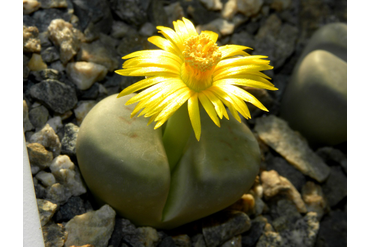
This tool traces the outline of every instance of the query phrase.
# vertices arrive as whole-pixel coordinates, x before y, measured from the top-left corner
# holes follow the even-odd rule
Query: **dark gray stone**
[[[140,232],[129,220],[121,218],[116,220],[116,225],[114,230],[112,234],[112,238],[116,230],[118,231],[118,234],[121,238],[122,243],[126,243],[130,246],[144,247],[144,245],[141,241],[141,234]]]
[[[250,229],[251,225],[251,222],[249,218],[245,213],[237,211],[222,211],[211,216],[203,219],[203,223],[202,230],[204,237],[206,243],[208,247],[218,246],[225,242],[231,238],[246,231]]]
[[[132,246],[143,247],[144,247],[144,245],[141,241],[140,239],[141,237],[140,231],[128,220],[122,220],[121,223],[122,241]]]
[[[255,55],[260,54],[267,55],[275,69],[280,68],[284,63],[287,58],[294,52],[295,46],[298,36],[298,29],[290,24],[283,24],[280,18],[275,14],[271,14],[267,19],[263,25],[260,28],[255,38],[256,45],[254,53]]]
[[[158,246],[159,247],[177,247],[176,243],[175,242],[172,238],[173,237],[168,236],[166,237],[162,240]]]
[[[275,217],[272,221],[272,225],[266,223],[264,230],[256,245],[258,247],[269,246],[294,247],[298,246],[307,247],[313,247],[319,228],[319,223],[316,212],[309,212],[303,217],[297,212],[293,204],[286,200],[279,200],[272,210],[271,214]]]
[[[147,15],[143,8],[140,5],[139,1],[137,0],[128,0],[124,1],[116,0],[110,0],[110,6],[113,12],[120,18],[127,23],[137,26],[137,27],[143,24],[147,21]]]
[[[83,214],[89,211],[93,210],[91,204],[87,201],[82,200],[79,196],[74,196],[69,198],[67,202],[65,204],[61,205],[59,209],[54,216],[54,220],[57,222],[66,222],[72,219],[74,216]]]
[[[30,121],[35,128],[38,129],[42,128],[46,123],[49,117],[49,113],[47,109],[47,108],[42,105],[41,105],[31,109],[29,112],[29,117]]]
[[[51,79],[59,80],[60,78],[60,74],[57,70],[48,68],[43,70],[35,71],[31,72],[31,74],[34,78],[35,80],[40,82],[44,80]]]
[[[291,56],[295,49],[295,45],[298,37],[298,30],[296,27],[289,24],[283,24],[281,28],[275,44],[275,49],[274,53],[276,61],[274,64],[275,69],[276,68],[280,68],[284,63],[287,58]]]
[[[347,178],[344,174],[340,166],[332,166],[331,169],[330,174],[326,182],[322,185],[322,189],[329,206],[332,207],[336,205],[343,199],[347,196]]]
[[[328,165],[341,165],[346,172],[347,170],[347,159],[346,155],[339,150],[332,147],[321,147],[323,148],[319,148],[316,152]]]
[[[35,98],[43,103],[49,108],[55,112],[62,114],[71,109],[77,104],[77,98],[76,94],[75,89],[58,81],[59,80],[48,79],[50,80],[45,80],[31,87],[30,91],[31,97]]]
[[[76,154],[76,144],[79,128],[78,126],[73,124],[74,123],[69,123],[64,126],[64,136],[61,143],[62,145],[61,149],[61,153],[66,154],[71,156],[75,156]]]
[[[30,59],[30,58],[25,55],[23,55],[23,78],[28,78],[30,71],[30,70],[27,65],[28,65],[28,63]]]
[[[109,33],[113,22],[113,18],[107,1],[93,0],[72,0],[74,8],[75,15],[79,18],[79,24],[82,32],[84,31],[88,25],[90,21],[93,23],[95,28],[101,32],[105,33]]]
[[[114,228],[110,239],[108,243],[108,246],[113,246],[126,247],[127,245],[122,242],[122,231],[121,233],[122,220],[124,219],[116,217],[115,222]]]
[[[67,9],[62,9],[52,8],[50,9],[41,9],[37,11],[33,14],[34,22],[40,33],[48,30],[48,27],[51,21],[55,19],[62,19],[68,22],[71,18],[71,13],[69,13]]]
[[[159,233],[156,237],[152,234],[156,235],[156,230],[150,227],[142,227],[138,228],[128,220],[124,218],[117,217],[115,220],[115,225],[110,239],[107,246],[118,246],[122,247],[127,246],[134,247],[157,246],[156,241],[157,243],[158,237],[161,239],[162,237],[158,235],[164,235],[161,233]]]
[[[44,62],[49,63],[53,62],[59,59],[60,57],[59,52],[55,46],[51,46],[41,51],[41,56]]]
[[[283,232],[280,232],[280,234],[285,241],[284,246],[289,246],[293,247],[297,246],[304,247],[313,247],[318,233],[319,227],[319,222],[317,218],[317,212],[309,212],[303,217],[295,222],[293,225]]]
[[[61,224],[50,223],[42,227],[43,237],[45,246],[47,247],[52,246],[59,247],[63,247],[68,235],[68,234],[65,229],[65,227]]]
[[[255,45],[255,41],[253,36],[246,31],[242,31],[238,33],[234,33],[231,38],[230,43],[240,45],[242,45],[253,48]]]
[[[263,217],[261,216],[259,216],[257,217],[251,221],[252,223],[250,230],[249,230],[242,234],[242,245],[245,246],[255,246],[255,245],[260,237],[263,233],[267,220]]]
[[[347,213],[340,211],[332,211],[325,217],[323,219],[320,223],[320,227],[316,241],[315,247],[343,247],[347,246]]]
[[[97,98],[99,94],[99,85],[98,83],[94,83],[89,89],[85,90],[79,90],[79,98],[83,100],[93,100],[97,99]]]
[[[165,2],[162,0],[153,0],[150,5],[149,8],[148,12],[149,18],[154,26],[162,26],[173,27],[172,22],[169,22],[169,18],[164,8],[163,2]],[[196,1],[192,3],[197,5],[198,1]]]
[[[285,199],[281,199],[276,202],[276,204],[270,205],[270,215],[271,215],[273,219],[275,219],[282,216],[289,216],[289,219],[293,222],[294,222],[298,219],[302,217],[301,216],[293,202],[289,200]]]
[[[194,24],[195,25],[203,25],[208,23],[218,18],[221,18],[221,14],[220,12],[210,11],[199,1],[181,1],[181,6],[183,7],[184,11],[186,11],[189,16]]]
[[[207,246],[204,239],[203,235],[199,233],[199,234],[194,235],[191,239],[192,243],[192,246],[195,247],[207,247]]]

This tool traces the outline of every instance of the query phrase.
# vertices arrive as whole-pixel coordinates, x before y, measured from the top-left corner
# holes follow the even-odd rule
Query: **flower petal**
[[[253,75],[249,75],[245,78],[231,78],[223,79],[216,81],[213,82],[213,85],[233,85],[246,86],[250,87],[266,89],[271,90],[278,90],[272,83],[265,79],[261,77]]]
[[[224,115],[226,119],[229,119],[227,112],[224,106],[224,105],[221,100],[210,91],[209,90],[205,90],[201,92],[204,93],[212,103],[213,104],[216,111],[220,119],[222,119]]]
[[[206,95],[202,92],[201,91],[198,95],[200,101],[207,113],[215,124],[219,127],[220,127],[220,122],[214,107]]]
[[[250,56],[249,54],[243,51],[243,50],[248,49],[252,49],[252,48],[244,46],[238,45],[226,45],[219,47],[219,48],[222,53],[222,59],[229,57],[235,56],[237,55]]]
[[[167,87],[163,87],[163,91],[159,92],[158,95],[156,95],[148,99],[148,107],[141,113],[145,114],[145,117],[149,117],[153,115],[157,114],[170,102],[176,99],[176,96],[177,98],[179,94],[181,94],[187,90],[189,90],[184,83],[176,83],[174,82]]]
[[[122,65],[123,69],[129,69],[136,68],[141,67],[139,68],[150,67],[157,67],[166,68],[174,70],[177,70],[179,74],[180,72],[181,65],[169,58],[165,57],[155,57],[151,58],[133,58],[129,60],[128,60]]]
[[[188,110],[190,119],[196,138],[199,142],[200,139],[201,131],[201,126],[199,108],[198,97],[198,93],[195,93],[189,98],[188,103]]]
[[[122,67],[125,69],[125,68],[146,67],[154,67],[152,66],[167,68],[177,70],[180,72],[181,65],[178,61],[171,58],[166,57],[162,56],[155,56],[155,57],[133,58],[126,61],[124,63]]]
[[[184,45],[181,38],[178,35],[175,31],[170,28],[162,26],[157,26],[157,29],[161,31],[158,31],[166,37],[164,38],[166,38],[176,45],[179,49],[181,52],[184,48]]]
[[[184,17],[182,19],[188,31],[189,35],[193,36],[197,36],[198,34],[192,22]]]
[[[175,44],[168,40],[162,37],[158,36],[153,36],[148,38],[148,41],[160,48],[173,54],[174,54],[178,55],[182,60],[182,54],[179,49]]]
[[[245,102],[238,97],[231,94],[232,95],[229,95],[233,102],[234,103],[232,103],[236,110],[246,119],[250,119],[251,117],[250,112]]]
[[[236,96],[229,92],[223,88],[217,87],[214,88],[218,88],[219,91],[225,100],[229,102],[235,109],[237,111],[245,118],[250,120],[251,116],[247,106],[244,101],[240,99]],[[239,118],[239,115],[238,116]]]
[[[162,88],[164,84],[162,81],[161,83],[159,83],[147,88],[139,93],[130,98],[125,104],[125,105],[129,105],[137,102],[152,96],[154,94],[161,90],[161,86]]]
[[[273,67],[269,65],[261,64],[249,64],[251,65],[247,65],[235,67],[229,67],[226,69],[222,69],[215,72],[213,80],[216,81],[222,79],[233,77],[237,75],[248,74],[248,73],[255,74],[260,71],[272,69]]]
[[[126,76],[160,76],[164,75],[173,76],[177,76],[179,75],[179,71],[171,68],[153,67],[145,67],[143,68],[137,67],[134,68],[117,70],[115,72],[118,74]]]
[[[184,92],[186,86],[183,83],[179,84],[173,82],[166,85],[160,85],[160,90],[155,92],[154,94],[151,92],[148,93],[147,97],[143,97],[141,100],[135,108],[132,114],[134,115],[143,108],[144,108],[142,112],[138,115],[138,117],[145,114],[144,118],[145,117],[149,117],[154,115],[158,115],[164,108],[170,102],[174,99],[180,94]],[[137,111],[136,107],[141,107]]]
[[[236,86],[230,85],[222,85],[220,86],[215,86],[220,88],[226,92],[234,95],[254,105],[262,110],[266,111],[268,112],[267,108],[257,99],[251,94],[248,92]]]
[[[159,83],[166,80],[171,79],[173,78],[171,77],[149,77],[133,84],[127,87],[119,93],[118,98],[132,93],[137,91],[151,86]]]
[[[191,96],[192,95],[192,91],[186,87],[172,94],[173,95],[174,95],[175,100],[170,101],[170,103],[166,105],[163,109],[158,115],[154,121],[156,121],[157,122],[154,128],[156,129],[163,125],[168,119],[168,118],[172,116],[174,112],[180,108]]]
[[[146,50],[133,52],[121,58],[123,59],[127,59],[137,57],[148,57],[148,58],[160,56],[168,57],[173,59],[179,62],[180,64],[182,61],[180,57],[175,54],[164,50],[159,50]]]
[[[233,104],[234,104],[233,100],[231,99],[229,95],[227,95],[224,91],[217,87],[213,86],[207,89],[212,92],[216,95],[217,95],[220,100],[228,107],[231,113],[238,122],[241,122],[240,116],[238,114]]]
[[[267,58],[267,56],[253,55],[249,56],[239,57],[234,58],[230,58],[221,60],[216,66],[215,69],[215,71],[222,68],[229,67],[234,67],[243,65],[256,64],[269,64],[270,62],[269,60],[265,60],[261,58]]]
[[[183,21],[179,20],[173,22],[174,28],[179,38],[183,41],[181,42],[185,42],[186,39],[190,37],[190,36],[186,27]]]

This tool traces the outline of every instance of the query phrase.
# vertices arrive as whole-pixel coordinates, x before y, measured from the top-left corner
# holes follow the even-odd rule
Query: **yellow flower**
[[[189,117],[197,139],[200,140],[201,130],[199,107],[199,101],[209,116],[218,127],[220,127],[220,119],[229,117],[224,105],[228,107],[232,115],[240,122],[238,112],[247,119],[251,117],[247,106],[244,101],[248,102],[263,110],[268,111],[255,97],[239,86],[244,86],[274,90],[278,90],[266,79],[271,79],[260,71],[272,69],[266,56],[256,55],[250,55],[243,50],[251,48],[245,46],[233,45],[218,46],[216,42],[219,35],[211,31],[203,31],[198,35],[192,22],[185,18],[174,22],[174,30],[168,27],[158,26],[159,31],[165,38],[158,36],[151,37],[147,40],[162,49],[155,50],[146,50],[134,52],[122,58],[128,60],[123,63],[123,69],[115,71],[120,75],[127,76],[146,76],[146,78],[124,89],[118,96],[119,97],[144,89],[139,93],[131,98],[126,104],[139,102],[132,112],[131,117],[135,115],[142,110],[138,116],[150,117],[148,125],[155,120],[155,130],[164,124],[183,104],[187,102]]]

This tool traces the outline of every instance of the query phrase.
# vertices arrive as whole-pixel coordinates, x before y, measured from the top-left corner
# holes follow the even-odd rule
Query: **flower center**
[[[199,92],[211,86],[212,84],[212,76],[214,68],[221,59],[221,53],[218,47],[211,39],[207,34],[202,33],[201,35],[197,36],[190,37],[186,40],[184,44],[185,48],[183,52],[183,55],[185,59],[185,63],[182,65],[181,72],[181,78],[189,87],[195,91]]]

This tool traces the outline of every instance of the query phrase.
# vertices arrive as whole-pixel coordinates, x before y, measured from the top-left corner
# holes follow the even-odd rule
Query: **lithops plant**
[[[293,129],[297,130],[313,145],[336,145],[347,141],[347,26],[343,23],[332,23],[324,26],[316,31],[303,51],[295,67],[290,81],[283,95],[281,106],[281,117],[285,119]]]
[[[250,114],[244,101],[250,102],[263,110],[267,110],[255,97],[238,86],[246,86],[276,90],[261,71],[272,68],[265,56],[252,56],[244,51],[247,47],[237,45],[217,46],[217,34],[206,30],[198,34],[190,21],[184,18],[174,23],[175,30],[165,27],[157,27],[165,38],[156,36],[147,39],[162,49],[133,52],[123,58],[128,60],[123,64],[123,69],[115,72],[125,76],[146,76],[146,78],[126,88],[118,95],[113,95],[99,102],[84,119],[80,128],[76,149],[79,166],[86,183],[94,196],[102,203],[108,203],[120,214],[138,225],[170,229],[214,213],[234,203],[251,187],[259,170],[260,154],[258,143],[247,126],[241,122],[240,114],[248,119]],[[150,117],[149,122],[141,116]]]

